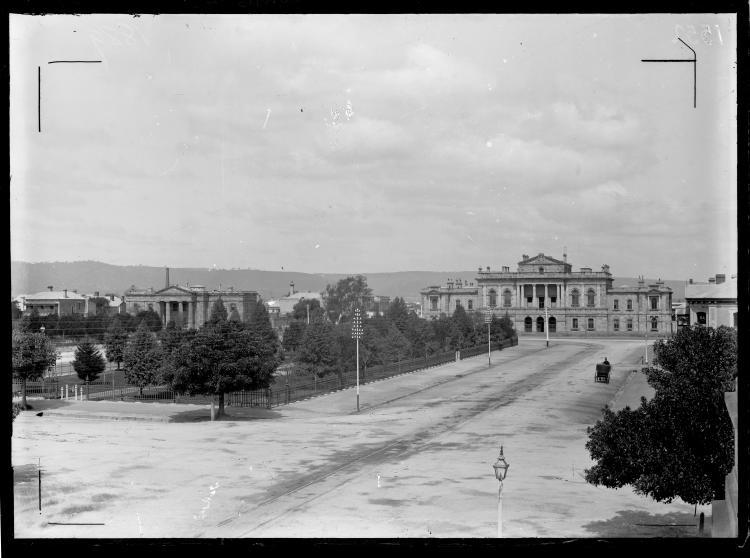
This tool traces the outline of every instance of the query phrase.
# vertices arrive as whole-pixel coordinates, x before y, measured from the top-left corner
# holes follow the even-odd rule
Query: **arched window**
[[[627,310],[632,310],[633,308],[633,304],[631,299],[627,299]]]
[[[589,289],[587,293],[587,307],[591,307],[595,306],[595,292],[593,289]]]
[[[468,300],[467,305],[469,310],[472,310],[473,308],[473,300]]]
[[[629,318],[626,325],[627,327],[627,331],[632,331],[633,329],[633,320],[630,318]]]
[[[588,321],[587,329],[592,330],[594,329],[594,319],[592,318],[588,318],[587,323]]]
[[[619,319],[615,318],[613,321],[613,327],[614,331],[619,331]]]
[[[578,290],[574,288],[571,292],[571,306],[574,307],[578,307],[580,303],[580,295]]]
[[[550,334],[551,333],[555,333],[556,331],[556,318],[554,317],[549,317],[548,324]]]
[[[539,332],[544,332],[544,320],[541,316],[537,318],[536,323],[536,331]]]
[[[652,317],[651,320],[651,330],[653,331],[657,331],[658,329],[658,320],[656,317]]]
[[[503,306],[506,307],[510,307],[511,305],[511,291],[507,289],[503,292]]]
[[[532,326],[533,322],[531,317],[526,317],[524,321],[524,331],[527,332],[532,332]]]
[[[492,308],[496,307],[497,303],[497,294],[495,290],[494,289],[490,289],[489,294],[489,306]]]

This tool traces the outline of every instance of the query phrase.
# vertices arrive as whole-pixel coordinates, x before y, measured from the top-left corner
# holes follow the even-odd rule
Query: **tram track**
[[[329,462],[344,458],[337,464],[322,471],[323,465],[278,493],[250,507],[242,503],[236,513],[216,523],[209,531],[219,530],[224,537],[227,528],[237,532],[234,536],[246,537],[290,513],[300,509],[340,488],[357,477],[364,467],[388,462],[396,456],[405,457],[425,450],[439,438],[460,428],[480,415],[510,404],[528,392],[537,388],[570,364],[579,362],[597,353],[600,345],[594,342],[580,342],[581,349],[546,366],[505,386],[500,393],[484,390],[472,393],[471,404],[463,407],[432,424],[420,426],[409,434],[390,441],[374,449],[370,448],[351,458],[351,449],[344,454],[330,456]],[[472,368],[455,377],[447,378],[425,387],[362,409],[371,411],[443,386],[453,382],[463,381],[483,372],[491,372],[498,367],[530,357],[539,356],[536,351],[501,362],[491,367],[481,365]],[[466,393],[459,393],[444,399],[443,404],[455,403],[460,398],[467,402]],[[304,494],[305,490],[317,486],[313,493]],[[286,500],[296,495],[298,499],[290,501]],[[213,536],[211,532],[197,536]],[[252,526],[240,525],[249,522]]]

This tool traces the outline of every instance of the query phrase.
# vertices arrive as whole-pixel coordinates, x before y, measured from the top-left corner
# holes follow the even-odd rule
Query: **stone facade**
[[[604,264],[599,272],[586,267],[574,272],[565,258],[561,261],[541,253],[532,257],[524,256],[513,273],[506,265],[500,271],[478,270],[475,284],[449,283],[444,287],[431,286],[421,291],[424,318],[436,318],[441,314],[451,315],[459,304],[467,311],[476,310],[510,317],[518,334],[544,333],[547,322],[550,333],[569,335],[663,335],[672,332],[672,290],[661,281],[648,285],[641,279],[636,286],[613,287],[613,279],[608,266]]]
[[[145,291],[132,288],[125,293],[124,297],[127,312],[133,315],[145,310],[154,310],[162,319],[162,323],[166,326],[170,321],[174,321],[176,325],[189,328],[199,328],[208,321],[213,304],[219,299],[223,301],[230,319],[237,319],[244,321],[248,318],[258,298],[258,293],[254,291],[215,290],[207,291],[203,286],[184,286],[172,285],[158,291],[149,290]]]

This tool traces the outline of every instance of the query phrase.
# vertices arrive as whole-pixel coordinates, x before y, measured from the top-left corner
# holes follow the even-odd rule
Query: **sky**
[[[737,273],[736,17],[732,14],[406,15],[128,15],[36,16],[10,15],[11,259],[29,262],[95,260],[121,265],[238,268],[324,273],[467,270],[516,265],[523,255],[543,253],[562,260],[564,249],[573,268],[610,265],[613,275],[705,280],[717,273]],[[693,55],[677,36],[697,51],[695,108],[692,63],[643,63],[642,59],[688,59]],[[101,63],[63,63],[75,60],[97,60]]]

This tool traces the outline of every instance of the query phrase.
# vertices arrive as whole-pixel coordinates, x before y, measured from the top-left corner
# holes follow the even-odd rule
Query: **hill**
[[[30,263],[11,261],[11,296],[34,293],[44,290],[50,285],[56,290],[67,289],[85,293],[95,292],[121,294],[132,285],[142,288],[152,287],[157,290],[165,285],[165,271],[163,267],[143,266],[119,266],[94,261]],[[203,285],[210,290],[233,287],[237,290],[256,290],[266,300],[286,295],[289,291],[289,282],[294,282],[296,291],[323,291],[327,284],[333,284],[347,274],[320,274],[242,269],[170,268],[170,284],[180,284]],[[387,273],[364,273],[374,294],[393,297],[398,296],[415,301],[419,301],[419,291],[429,285],[443,285],[448,278],[474,282],[476,271],[404,271]],[[684,300],[684,281],[664,281],[674,292],[673,300]],[[637,278],[614,278],[614,286],[637,284]]]

